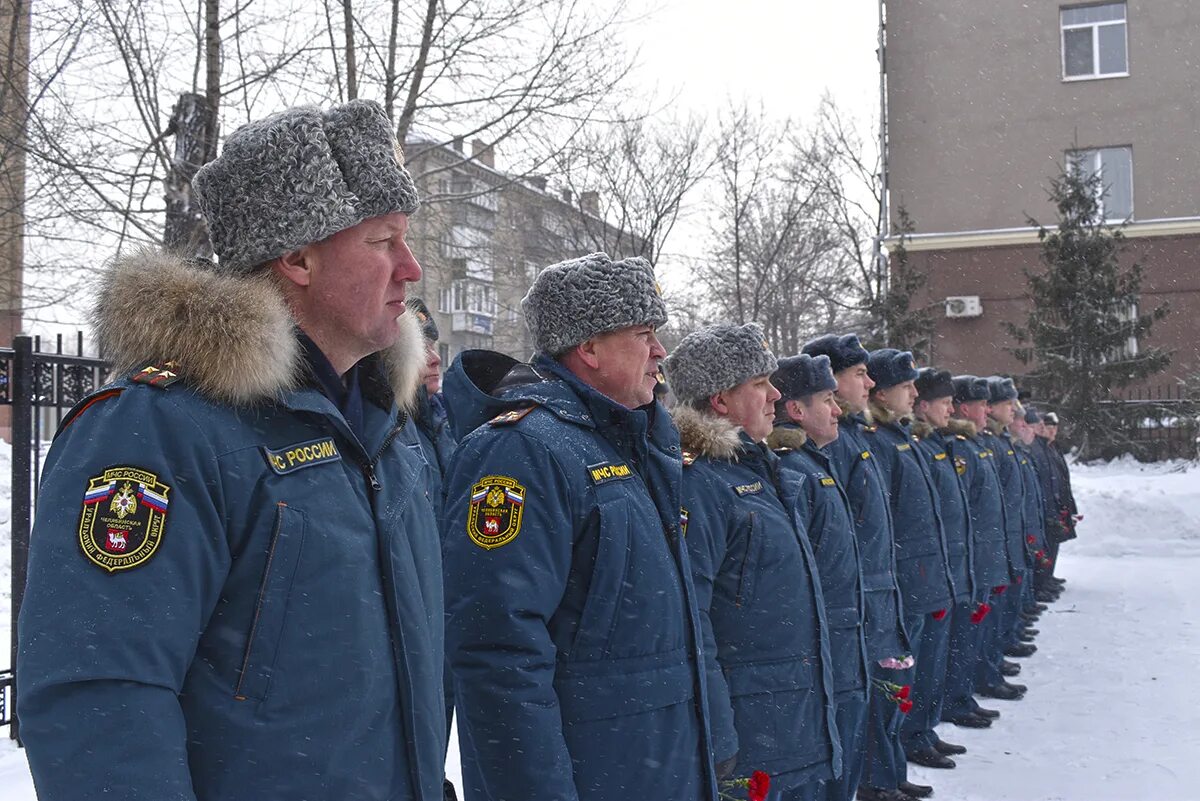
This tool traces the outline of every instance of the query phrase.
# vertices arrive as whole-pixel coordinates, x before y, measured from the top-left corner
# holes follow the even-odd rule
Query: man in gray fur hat
[[[99,338],[119,378],[70,411],[46,460],[19,633],[20,714],[31,770],[41,799],[213,799],[323,798],[431,801],[442,794],[445,731],[442,695],[442,586],[439,543],[419,453],[396,439],[415,398],[423,363],[421,330],[405,308],[406,286],[422,273],[404,239],[418,193],[399,160],[391,124],[378,103],[356,101],[328,109],[296,108],[232,132],[221,156],[200,170],[194,183],[219,261],[215,265],[187,262],[170,253],[147,251],[119,258],[104,274],[95,317]]]
[[[655,397],[659,363],[665,353],[655,331],[668,317],[650,266],[644,259],[615,260],[598,253],[552,265],[540,273],[522,305],[539,352],[529,365],[486,350],[461,353],[447,373],[445,394],[455,436],[461,440],[447,474],[443,528],[447,609],[447,657],[453,673],[465,797],[482,801],[547,798],[569,801],[620,801],[640,797],[716,800],[699,624],[681,517],[681,460],[678,433]]]

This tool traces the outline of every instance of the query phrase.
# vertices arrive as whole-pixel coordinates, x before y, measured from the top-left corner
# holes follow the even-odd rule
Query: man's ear
[[[576,346],[574,350],[578,358],[589,368],[593,370],[597,369],[600,361],[596,350],[596,341],[593,337]]]
[[[797,399],[789,399],[785,404],[785,408],[790,418],[795,422],[802,422],[804,419],[804,412],[805,408],[803,403]]]
[[[308,246],[283,254],[272,262],[271,269],[282,278],[298,286],[307,286],[311,283],[312,275],[312,255],[311,250]]]
[[[729,408],[723,393],[719,392],[709,397],[709,402],[712,409],[719,415],[724,416],[728,414]]]

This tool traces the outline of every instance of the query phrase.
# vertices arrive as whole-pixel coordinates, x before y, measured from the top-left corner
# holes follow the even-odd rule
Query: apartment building
[[[1172,313],[1152,331],[1152,342],[1176,353],[1165,380],[1200,373],[1200,339],[1194,334],[1200,308],[1200,100],[1195,42],[1200,38],[1200,3],[1193,0],[1126,0],[1122,2],[1066,3],[1049,0],[882,0],[887,174],[893,222],[901,205],[911,216],[917,232],[908,246],[911,264],[928,273],[930,299],[940,303],[932,358],[952,370],[1019,372],[1003,322],[1024,322],[1029,308],[1023,271],[1038,266],[1039,245],[1029,217],[1050,226],[1056,217],[1047,195],[1050,180],[1072,159],[1099,173],[1105,186],[1102,205],[1108,221],[1128,221],[1129,257],[1144,266],[1143,306],[1169,302]]]
[[[630,242],[636,252],[641,242],[616,230],[601,219],[598,195],[589,191],[575,197],[569,190],[550,191],[546,177],[516,177],[496,169],[493,149],[476,139],[468,155],[461,139],[446,146],[415,139],[405,143],[406,162],[421,190],[425,202],[413,219],[408,240],[423,268],[423,280],[409,292],[422,297],[434,315],[440,333],[439,352],[446,365],[463,349],[482,348],[497,350],[524,360],[534,351],[519,304],[541,268],[555,262],[603,249],[606,241]],[[636,254],[612,252],[613,259]]]

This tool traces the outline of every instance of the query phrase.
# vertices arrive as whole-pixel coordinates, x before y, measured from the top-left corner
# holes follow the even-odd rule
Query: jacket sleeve
[[[561,711],[555,688],[556,648],[549,628],[566,592],[572,560],[573,538],[586,521],[574,520],[573,488],[548,446],[512,427],[481,432],[462,444],[452,460],[446,479],[446,502],[442,520],[444,558],[447,660],[453,673],[465,783],[479,782],[487,791],[475,791],[495,801],[518,801],[535,798],[547,801],[578,801],[571,760],[563,733]],[[488,475],[510,478],[526,490],[519,530],[512,541],[485,549],[468,534],[470,500],[475,484]]]
[[[18,666],[21,731],[39,798],[45,801],[92,799],[193,799],[188,762],[186,725],[178,699],[202,632],[217,602],[230,563],[215,460],[203,429],[157,389],[135,388],[93,406],[63,430],[48,454],[32,537],[27,588],[20,617]],[[153,554],[134,567],[110,571],[86,557],[81,542],[83,498],[93,479],[120,465],[153,473],[168,490],[161,537]],[[112,514],[105,503],[99,514]]]
[[[717,645],[710,613],[716,583],[728,550],[726,520],[714,490],[704,478],[702,468],[684,467],[683,506],[688,512],[688,526],[686,539],[701,627],[714,755],[718,763],[737,755],[739,748],[729,687],[717,658]]]

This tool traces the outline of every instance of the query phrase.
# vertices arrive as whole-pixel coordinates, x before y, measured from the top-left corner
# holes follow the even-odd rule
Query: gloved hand
[[[729,778],[733,775],[737,761],[737,753],[727,759],[718,762],[715,767],[716,776],[718,780],[724,780]]]

